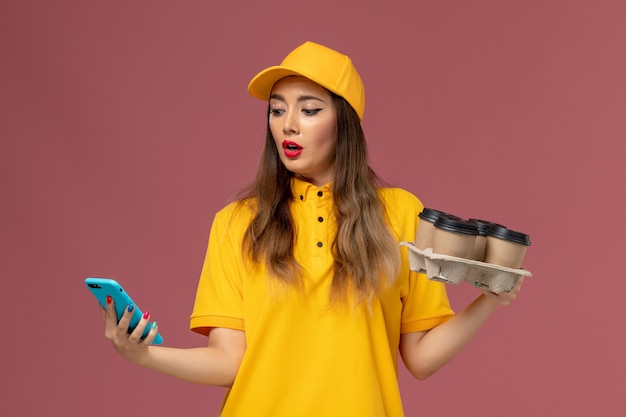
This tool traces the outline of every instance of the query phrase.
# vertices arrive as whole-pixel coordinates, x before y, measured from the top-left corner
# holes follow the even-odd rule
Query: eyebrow
[[[316,100],[324,103],[326,102],[322,99],[318,97],[310,95],[302,95],[304,96],[300,96],[297,98],[297,102],[301,102],[309,100]],[[278,94],[271,94],[270,99],[274,99],[286,102],[286,100],[282,95]]]

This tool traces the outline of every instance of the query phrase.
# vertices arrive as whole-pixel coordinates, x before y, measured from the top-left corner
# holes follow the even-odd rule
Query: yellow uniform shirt
[[[221,210],[214,219],[191,320],[191,329],[206,335],[211,327],[226,327],[245,331],[247,348],[235,381],[224,401],[221,416],[254,417],[386,416],[394,417],[403,415],[397,376],[397,362],[400,333],[429,330],[453,316],[443,284],[428,280],[426,276],[409,270],[406,248],[398,248],[402,255],[402,269],[394,285],[387,289],[368,306],[361,304],[355,308],[340,310],[328,308],[328,296],[333,268],[331,245],[336,229],[333,213],[332,195],[328,186],[319,188],[311,184],[294,179],[292,187],[295,198],[291,208],[297,227],[294,255],[305,271],[303,292],[270,293],[269,281],[264,265],[253,265],[242,258],[242,237],[254,213],[248,206],[234,203]],[[387,211],[391,227],[399,242],[414,240],[419,211],[424,207],[416,197],[402,189],[384,188],[379,193]]]

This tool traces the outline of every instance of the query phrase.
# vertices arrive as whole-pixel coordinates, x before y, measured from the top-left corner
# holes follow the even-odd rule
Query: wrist
[[[486,313],[490,314],[497,310],[500,305],[497,299],[497,294],[491,293],[487,291],[483,291],[483,293],[478,296],[474,302],[477,308]]]
[[[147,367],[149,363],[149,351],[150,347],[144,347],[140,350],[135,350],[123,352],[122,350],[118,352],[128,361],[132,363],[143,367]]]

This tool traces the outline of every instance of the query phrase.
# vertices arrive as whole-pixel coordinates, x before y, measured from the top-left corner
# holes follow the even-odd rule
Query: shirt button
[[[322,197],[323,194],[322,191],[318,191],[317,194],[319,197]]]
[[[323,222],[324,218],[323,220],[323,216],[322,218],[321,216],[317,218],[318,222]]]
[[[317,246],[321,248],[323,245],[323,243],[321,242],[317,242]]]

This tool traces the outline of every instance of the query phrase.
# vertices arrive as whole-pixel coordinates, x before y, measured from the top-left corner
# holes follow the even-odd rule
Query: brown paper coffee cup
[[[466,220],[453,216],[440,216],[434,224],[433,247],[433,252],[439,254],[468,259],[471,259],[478,232],[476,225]]]
[[[439,216],[448,214],[441,211],[429,208],[424,208],[418,215],[419,219],[418,226],[416,233],[414,244],[418,249],[423,250],[428,248],[432,248],[434,232],[434,224],[439,217]]]
[[[487,241],[484,262],[516,269],[522,268],[523,261],[530,243],[529,235],[509,229],[503,226],[497,225],[493,225],[490,229],[487,235]]]

